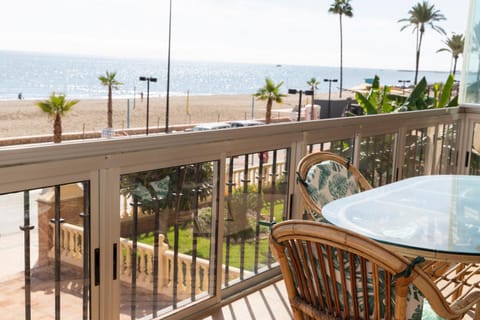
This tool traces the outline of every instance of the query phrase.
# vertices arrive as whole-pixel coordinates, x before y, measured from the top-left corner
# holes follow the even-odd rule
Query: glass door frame
[[[81,160],[68,160],[64,161],[42,163],[28,164],[21,166],[13,166],[0,168],[0,174],[2,178],[0,182],[0,194],[25,191],[82,182],[88,182],[90,186],[90,259],[90,288],[89,292],[90,316],[90,320],[100,320],[102,311],[105,307],[100,300],[100,285],[95,285],[95,262],[94,251],[100,249],[99,201],[100,202],[99,192],[100,188],[99,183],[99,171],[94,169],[90,170],[83,165]],[[63,317],[60,312],[60,319]]]

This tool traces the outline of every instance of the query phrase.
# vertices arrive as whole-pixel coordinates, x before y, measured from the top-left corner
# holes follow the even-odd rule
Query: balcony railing
[[[66,301],[73,307],[68,311],[83,319],[140,318],[195,318],[234,296],[240,296],[279,278],[280,273],[268,249],[268,222],[302,217],[303,207],[296,192],[295,167],[300,158],[308,152],[327,150],[349,157],[374,186],[413,176],[444,173],[477,174],[479,161],[475,144],[480,113],[470,108],[452,108],[417,112],[280,124],[242,129],[192,133],[180,133],[63,143],[59,145],[45,144],[7,147],[0,150],[0,200],[6,227],[0,230],[0,243],[11,238],[17,250],[0,252],[24,263],[4,270],[1,279],[20,278],[23,287],[22,298],[12,304],[20,318],[40,312],[36,300],[45,298],[39,292],[39,286],[53,293],[46,302],[50,316],[60,318]]]

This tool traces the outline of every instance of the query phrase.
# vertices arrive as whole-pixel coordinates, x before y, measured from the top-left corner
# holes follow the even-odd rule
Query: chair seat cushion
[[[342,165],[334,161],[325,161],[311,167],[307,174],[305,181],[307,185],[307,191],[314,202],[320,207],[334,200],[360,192],[360,188],[356,178]]]

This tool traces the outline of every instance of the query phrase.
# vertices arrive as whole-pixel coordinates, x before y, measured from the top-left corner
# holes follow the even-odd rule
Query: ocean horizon
[[[166,96],[167,64],[164,60],[95,57],[24,52],[0,51],[0,100],[16,100],[20,93],[23,99],[46,99],[53,92],[66,94],[70,99],[101,99],[107,97],[107,88],[101,85],[98,77],[108,71],[117,73],[116,79],[124,84],[112,92],[114,98],[133,98],[142,92],[146,94],[146,83],[138,80],[140,76],[156,77],[159,81],[150,83],[150,97],[162,97]],[[329,91],[328,83],[323,79],[339,79],[339,66],[309,66],[274,64],[259,64],[172,60],[171,64],[170,77],[170,96],[199,95],[253,94],[264,85],[266,76],[270,78],[276,83],[283,81],[281,92],[285,93],[290,89],[309,89],[306,82],[314,77],[320,82],[317,92],[325,93]],[[413,84],[414,70],[360,68],[344,67],[343,74],[343,89],[349,89],[357,87],[378,74],[381,85],[401,85],[398,80],[408,80]],[[445,82],[449,73],[444,71],[419,71],[419,79],[425,76],[428,83]],[[338,91],[339,83],[332,83],[332,92]]]

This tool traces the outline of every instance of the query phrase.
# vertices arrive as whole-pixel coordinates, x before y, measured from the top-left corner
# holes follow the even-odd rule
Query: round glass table
[[[388,245],[391,249],[400,254],[411,257],[422,256],[428,260],[464,262],[480,262],[480,177],[474,176],[449,175],[417,176],[337,200],[325,205],[322,209],[322,213],[326,220],[333,224],[353,231]]]

